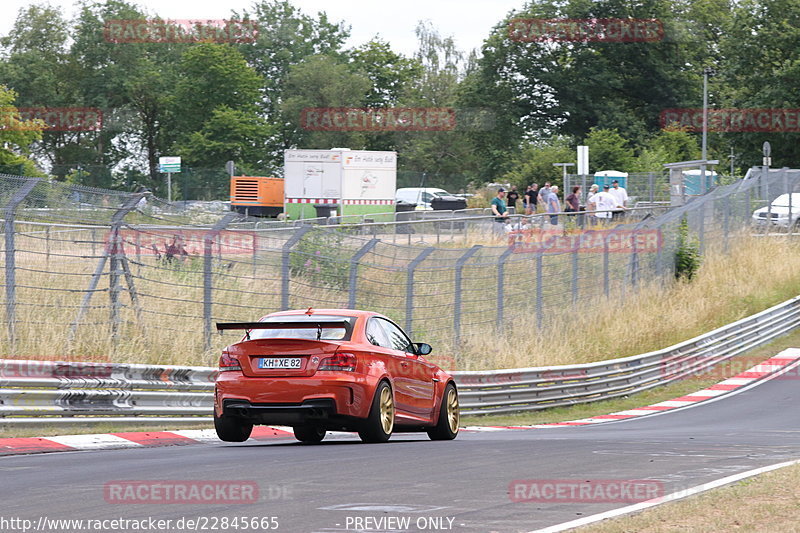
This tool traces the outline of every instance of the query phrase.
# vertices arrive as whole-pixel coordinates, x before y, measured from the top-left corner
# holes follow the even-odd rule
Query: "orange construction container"
[[[284,182],[283,178],[265,177],[231,176],[230,191],[231,210],[252,216],[275,217],[284,211]]]

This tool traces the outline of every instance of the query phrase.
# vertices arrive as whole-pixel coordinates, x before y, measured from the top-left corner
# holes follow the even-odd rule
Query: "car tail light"
[[[351,372],[355,370],[357,359],[355,355],[356,354],[339,352],[330,357],[326,358],[322,360],[317,370],[344,371]]]
[[[237,358],[231,355],[227,351],[223,351],[220,357],[219,362],[219,371],[240,371],[242,370],[239,362]]]

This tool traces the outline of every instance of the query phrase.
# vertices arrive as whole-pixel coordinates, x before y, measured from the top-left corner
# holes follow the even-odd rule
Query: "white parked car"
[[[401,202],[417,204],[416,210],[432,210],[431,202],[434,198],[444,196],[453,196],[443,189],[435,188],[401,188],[396,190],[396,201]]]
[[[787,228],[798,223],[800,216],[800,193],[794,193],[790,194],[783,194],[777,197],[770,205],[758,209],[753,213],[752,217],[755,223],[764,225],[771,222],[771,224]]]

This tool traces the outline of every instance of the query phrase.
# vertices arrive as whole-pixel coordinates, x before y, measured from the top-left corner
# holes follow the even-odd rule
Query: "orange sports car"
[[[459,428],[459,405],[456,385],[450,375],[423,357],[431,352],[431,346],[424,343],[413,343],[400,327],[384,316],[371,312],[340,309],[308,310],[271,313],[257,322],[217,323],[218,330],[238,329],[246,331],[242,341],[224,348],[220,360],[214,400],[214,421],[217,434],[222,441],[241,442],[248,439],[255,424],[291,425],[299,442],[320,443],[328,430],[356,431],[364,442],[385,442],[396,432],[425,431],[433,441],[455,439]]]

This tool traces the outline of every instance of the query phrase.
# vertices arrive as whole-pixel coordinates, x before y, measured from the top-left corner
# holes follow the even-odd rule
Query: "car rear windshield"
[[[250,339],[289,338],[289,339],[332,340],[350,341],[355,317],[335,315],[285,315],[283,316],[274,316],[265,318],[262,322],[274,322],[297,323],[298,327],[287,326],[279,329],[255,329],[250,331]],[[340,327],[327,327],[319,328],[305,326],[316,322],[335,321],[344,320],[348,323]]]

